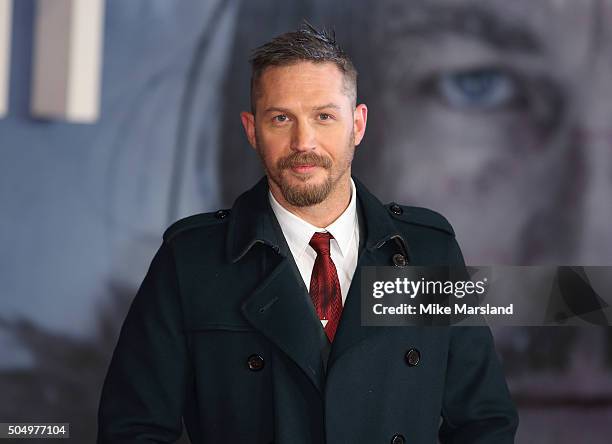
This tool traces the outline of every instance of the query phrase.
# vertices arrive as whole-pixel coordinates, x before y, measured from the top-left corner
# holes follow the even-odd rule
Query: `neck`
[[[345,211],[349,204],[351,199],[351,192],[350,171],[340,179],[325,200],[318,204],[305,207],[294,206],[285,200],[279,188],[272,181],[268,180],[270,191],[279,204],[292,213],[309,223],[317,227],[322,228],[329,226],[332,223]]]

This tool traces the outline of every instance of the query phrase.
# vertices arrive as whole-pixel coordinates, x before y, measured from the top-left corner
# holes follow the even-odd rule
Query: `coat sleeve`
[[[504,374],[496,353],[492,336],[489,327],[450,327],[450,340],[446,379],[441,416],[442,422],[439,432],[440,443],[500,444],[513,443],[518,421],[518,416],[506,384]],[[463,257],[454,236],[449,245],[449,264],[464,265]]]
[[[119,339],[113,354],[103,387],[98,412],[98,444],[157,443],[173,443],[180,437],[182,430],[182,413],[189,368],[186,340],[182,328],[182,312],[180,303],[176,270],[171,247],[165,240],[154,257],[147,273],[132,303],[120,332]]]

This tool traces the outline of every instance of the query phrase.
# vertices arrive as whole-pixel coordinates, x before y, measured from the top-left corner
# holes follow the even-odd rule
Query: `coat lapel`
[[[327,373],[338,360],[352,348],[368,337],[380,334],[384,327],[362,326],[361,317],[361,269],[365,266],[385,266],[392,265],[391,256],[398,251],[393,248],[383,248],[395,238],[403,245],[402,253],[407,253],[407,247],[403,238],[393,223],[386,207],[361,184],[357,179],[353,178],[357,189],[360,229],[361,233],[360,244],[363,242],[358,261],[349,289],[327,365]]]
[[[291,258],[283,258],[280,262],[244,303],[242,308],[243,313],[250,323],[293,360],[297,363],[319,391],[322,392],[324,374],[321,354],[322,346],[322,339],[326,340],[320,321],[317,317],[311,302],[306,296],[304,286],[300,284],[289,262]]]
[[[324,372],[322,352],[328,343],[327,338],[311,302],[306,288],[298,271],[278,223],[269,204],[267,180],[264,176],[256,186],[239,197],[233,207],[230,216],[227,244],[228,259],[232,262],[238,262],[257,242],[271,248],[262,250],[262,260],[265,264],[262,279],[257,287],[245,300],[242,305],[242,313],[252,326],[259,331],[297,364],[312,382],[319,392],[323,391]]]
[[[228,261],[235,262],[241,260],[255,244],[260,243],[271,248],[277,254],[271,254],[270,250],[263,250],[264,258],[272,256],[273,266],[264,266],[265,272],[259,285],[242,303],[242,313],[251,325],[278,347],[300,367],[321,394],[324,388],[325,362],[328,369],[348,351],[367,337],[379,333],[382,327],[362,327],[361,322],[361,266],[389,265],[391,255],[383,245],[396,238],[406,251],[405,241],[395,226],[386,208],[353,176],[357,192],[360,226],[360,252],[357,266],[348,293],[334,341],[329,352],[329,343],[281,231],[269,203],[267,178],[263,177],[255,186],[237,199],[232,209],[229,222],[227,241]]]

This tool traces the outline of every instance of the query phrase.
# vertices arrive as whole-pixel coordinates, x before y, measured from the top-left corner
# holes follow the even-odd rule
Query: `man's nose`
[[[311,124],[305,121],[301,121],[297,120],[299,121],[294,125],[292,135],[291,145],[291,149],[295,151],[309,151],[313,150],[316,146],[315,137],[315,133],[314,129]]]

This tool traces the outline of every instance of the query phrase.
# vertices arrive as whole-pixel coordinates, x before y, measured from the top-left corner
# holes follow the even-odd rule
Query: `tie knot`
[[[318,254],[325,255],[330,255],[330,239],[334,237],[328,232],[315,232],[310,240],[309,244]]]

